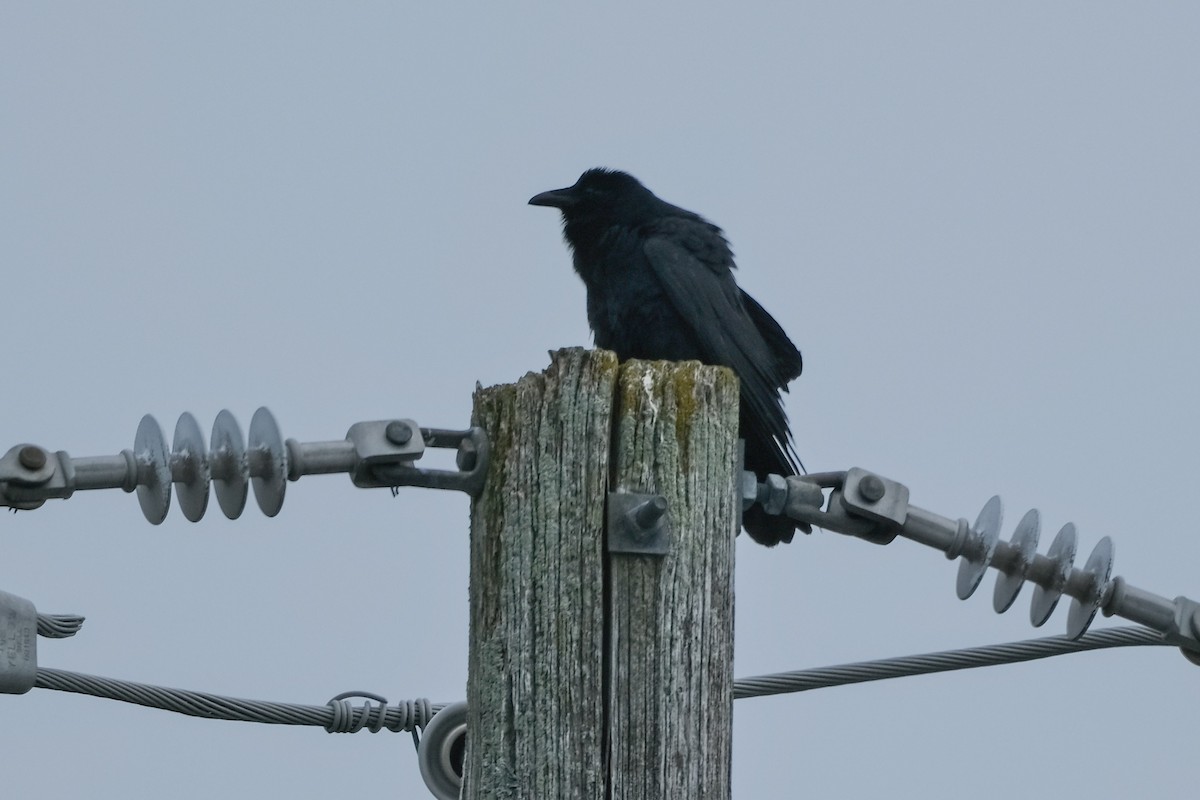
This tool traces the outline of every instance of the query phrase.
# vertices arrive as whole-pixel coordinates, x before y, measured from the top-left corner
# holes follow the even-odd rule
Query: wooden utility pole
[[[553,354],[550,368],[512,384],[477,391],[473,422],[485,428],[492,444],[487,486],[472,508],[468,740],[463,797],[594,800],[729,799],[732,708],[733,552],[739,515],[735,492],[738,385],[731,372],[694,363],[630,362],[619,366],[612,353],[574,349]],[[610,553],[605,544],[610,491],[662,495],[666,500],[670,543],[664,555]]]

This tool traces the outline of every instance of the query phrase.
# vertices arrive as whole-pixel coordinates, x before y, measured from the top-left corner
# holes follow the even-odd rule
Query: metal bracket
[[[53,454],[31,443],[12,447],[0,460],[0,500],[0,504],[19,510],[33,510],[43,505],[46,499],[69,498],[73,491],[72,478],[66,453]]]
[[[909,490],[905,485],[857,467],[847,471],[840,500],[843,506],[854,515],[867,518],[886,526],[897,528],[903,527],[908,514]]]
[[[370,462],[363,458],[364,451],[355,435],[358,427],[378,423],[360,423],[352,427],[347,436],[359,449],[360,463],[351,473],[352,482],[360,488],[370,488],[411,486],[425,488],[457,490],[476,497],[483,488],[490,454],[489,442],[482,428],[476,427],[465,430],[451,430],[432,428],[420,428],[413,438],[423,440],[425,447],[457,449],[456,462],[459,471],[421,468],[413,466],[413,459],[420,457],[423,448],[414,456],[370,456]]]
[[[621,553],[663,556],[670,550],[670,531],[667,499],[661,495],[625,492],[610,492],[607,497],[607,548],[610,553]]]

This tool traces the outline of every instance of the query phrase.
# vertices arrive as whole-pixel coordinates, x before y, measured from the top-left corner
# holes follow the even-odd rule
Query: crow
[[[528,200],[531,205],[552,207],[561,210],[564,237],[573,254],[574,268],[586,286],[588,318],[596,346],[616,352],[619,359],[692,360],[731,368],[740,380],[740,434],[745,441],[745,467],[763,480],[767,473],[793,475],[800,466],[779,391],[802,373],[802,355],[776,321],[735,283],[733,255],[721,229],[698,215],[661,200],[630,174],[603,168],[587,169],[573,186],[541,193]],[[756,505],[745,512],[742,525],[754,540],[768,547],[793,540],[796,523],[785,517],[767,515]]]

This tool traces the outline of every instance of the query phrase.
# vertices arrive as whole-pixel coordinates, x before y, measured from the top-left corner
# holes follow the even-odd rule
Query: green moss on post
[[[669,553],[662,559],[613,555],[610,564],[610,720],[613,800],[652,798],[688,798],[692,800],[729,800],[732,726],[733,558],[739,516],[734,481],[737,466],[738,382],[729,370],[687,363],[631,361],[622,367],[618,392],[622,402],[617,411],[617,440],[613,458],[616,484],[621,490],[663,494],[668,500],[672,540]]]

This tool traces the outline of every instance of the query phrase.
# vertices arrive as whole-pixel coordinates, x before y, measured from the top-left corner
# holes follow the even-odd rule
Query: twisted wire
[[[366,728],[373,734],[385,727],[393,731],[413,731],[424,726],[433,715],[433,707],[426,698],[400,702],[389,708],[387,699],[375,694],[358,691],[352,691],[339,694],[326,703],[333,713],[333,718],[325,728],[328,733],[353,733]],[[363,705],[355,708],[349,698],[364,699]],[[372,706],[369,701],[375,701],[378,705]]]
[[[43,637],[58,639],[74,636],[82,627],[85,617],[77,615],[55,615],[38,613],[37,618],[37,634]]]
[[[433,704],[423,698],[389,705],[384,697],[364,692],[347,692],[337,695],[322,707],[242,699],[186,690],[174,689],[48,668],[38,668],[35,685],[39,688],[85,694],[203,718],[275,724],[321,726],[329,733],[350,733],[365,729],[373,733],[382,730],[413,732],[414,737],[447,704]],[[878,660],[744,678],[734,681],[734,699],[766,696],[894,678],[1029,661],[1071,653],[1127,646],[1172,646],[1159,632],[1133,625],[1090,632],[1077,639],[1060,636]],[[363,705],[354,706],[350,698],[363,699]]]
[[[323,727],[329,732],[354,732],[366,728],[373,733],[385,729],[395,732],[416,730],[424,727],[446,704],[433,704],[423,699],[391,705],[382,697],[356,692],[340,694],[324,706],[314,706],[242,699],[200,692],[162,687],[48,668],[38,668],[35,686],[39,688],[85,694],[202,718],[289,725],[309,725]],[[368,697],[379,704],[353,707],[347,697]]]
[[[915,675],[927,674],[1034,660],[1071,653],[1115,647],[1153,645],[1171,645],[1160,633],[1146,628],[1130,626],[1104,629],[1088,633],[1078,639],[1072,639],[1067,636],[1055,636],[1009,643],[862,662],[829,667],[772,674],[736,680],[734,684],[734,699],[765,696]]]

